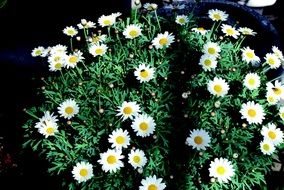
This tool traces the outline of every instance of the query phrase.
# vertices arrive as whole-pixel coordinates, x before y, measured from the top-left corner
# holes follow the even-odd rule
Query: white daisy
[[[51,113],[49,111],[45,111],[47,112],[44,112],[43,118],[42,116],[39,120],[40,121],[36,123],[35,128],[39,128],[38,129],[42,127],[43,125],[47,125],[48,122],[49,124],[52,123],[52,125],[57,125],[57,121],[58,122],[57,116],[53,115],[53,113],[49,114]]]
[[[130,144],[130,138],[128,134],[128,131],[126,130],[123,131],[122,129],[117,129],[113,131],[112,134],[109,135],[108,142],[112,144],[111,147],[114,148],[118,149],[127,148]]]
[[[261,124],[265,117],[265,114],[263,109],[261,105],[253,101],[249,101],[249,102],[242,104],[242,106],[240,112],[242,115],[242,119],[246,119],[249,124]]]
[[[141,35],[141,30],[142,32],[141,26],[136,24],[130,24],[132,25],[128,25],[123,32],[123,34],[125,37],[125,38],[129,39],[133,39]]]
[[[217,66],[217,64],[216,57],[212,56],[208,54],[205,54],[201,56],[199,63],[199,65],[201,65],[204,71],[210,71],[214,70]]]
[[[248,73],[245,77],[243,82],[244,86],[246,86],[249,90],[253,90],[258,88],[260,85],[260,76],[259,78],[258,74],[254,73]]]
[[[65,57],[65,66],[68,68],[75,68],[77,64],[78,63],[83,61],[84,59],[83,55],[82,57],[83,53],[79,50],[74,52],[73,53],[68,55],[68,56]]]
[[[140,64],[136,70],[134,72],[135,77],[136,75],[137,81],[138,79],[140,83],[144,82],[148,82],[152,79],[154,78],[154,74],[155,72],[154,68],[149,68],[151,67],[147,65],[147,66],[144,64]]]
[[[45,48],[41,46],[34,48],[32,51],[31,55],[34,57],[36,57],[41,56],[41,58],[43,53],[45,49]]]
[[[211,42],[206,42],[208,43],[204,44],[203,48],[203,52],[206,54],[216,57],[218,57],[221,50],[219,45],[217,43]]]
[[[89,37],[89,42],[91,42],[93,44],[97,44],[101,43],[105,41],[107,36],[103,34],[104,35],[95,35],[90,38]]]
[[[226,24],[222,24],[221,28],[223,33],[226,35],[224,36],[229,36],[234,38],[237,39],[240,34],[235,28],[231,26]]]
[[[193,149],[202,150],[206,150],[206,147],[209,147],[210,141],[211,143],[211,138],[208,133],[208,132],[204,131],[206,130],[200,129],[195,129],[192,131],[190,131],[190,136],[186,139],[186,143],[188,146],[192,146]]]
[[[166,184],[161,181],[164,179],[160,178],[157,178],[155,174],[154,176],[151,176],[147,177],[141,181],[142,186],[139,186],[139,190],[162,190],[166,188]]]
[[[145,166],[147,162],[147,158],[145,157],[145,153],[141,150],[137,149],[135,150],[131,150],[131,151],[128,155],[128,163],[130,163],[133,167],[134,169],[139,168],[141,168]]]
[[[49,71],[58,71],[62,69],[63,66],[64,68],[65,62],[59,61],[57,62],[50,62],[48,66],[49,66]]]
[[[243,34],[241,35],[250,35],[254,36],[258,33],[255,32],[251,29],[247,27],[241,27],[237,30]]]
[[[41,127],[38,128],[38,132],[43,135],[46,137],[44,138],[48,138],[50,136],[54,136],[56,132],[57,133],[58,132],[58,128],[57,124],[52,121],[46,121],[41,123]]]
[[[275,55],[282,61],[284,61],[284,59],[282,51],[279,50],[278,47],[274,46],[272,46],[272,50]]]
[[[83,28],[87,29],[91,28],[95,28],[95,23],[91,21],[87,21],[86,19],[81,19],[81,22],[78,24],[77,25],[79,29],[85,29]]]
[[[273,53],[274,54],[270,53],[267,53],[265,57],[266,62],[270,67],[272,69],[276,69],[280,67],[281,63],[281,62],[277,55]]]
[[[174,35],[173,37],[172,32],[170,35],[168,31],[167,30],[164,34],[160,33],[152,40],[152,45],[155,46],[156,49],[160,49],[166,47],[166,48],[169,47],[170,44],[174,42]]]
[[[280,83],[277,79],[274,84],[272,82],[268,82],[266,85],[266,86],[267,93],[271,94],[270,93],[275,95],[275,98],[276,96],[279,101],[280,97],[282,99],[284,99],[284,85],[281,84],[281,81]]]
[[[247,63],[252,63],[252,64],[260,62],[260,58],[259,57],[255,55],[254,50],[250,49],[250,47],[246,47],[241,49],[242,53],[242,60],[246,62]]]
[[[261,134],[265,137],[263,138],[270,141],[276,146],[277,146],[282,143],[283,143],[283,132],[279,129],[281,128],[276,128],[276,125],[272,123],[270,123],[266,126],[268,127],[264,126],[262,127]]]
[[[79,107],[77,103],[73,100],[72,99],[68,99],[66,100],[59,105],[58,110],[59,113],[61,117],[68,119],[72,118],[73,117],[77,114],[79,113]]]
[[[108,149],[107,152],[103,153],[100,153],[100,159],[98,161],[102,166],[102,170],[106,172],[115,172],[121,168],[122,167],[124,167],[124,165],[122,161],[120,160],[124,158],[124,156],[120,154],[122,153],[121,150],[114,150]]]
[[[99,56],[101,56],[105,54],[108,47],[104,44],[93,44],[89,49],[89,53],[93,55],[94,57]]]
[[[223,11],[216,9],[212,9],[208,11],[209,17],[211,19],[214,21],[226,21],[228,18],[228,13],[227,15],[225,11]]]
[[[282,120],[284,120],[284,106],[283,106],[281,107],[280,107],[279,111],[279,115]]]
[[[78,183],[85,182],[93,177],[93,168],[92,164],[91,164],[87,162],[81,161],[83,162],[78,162],[73,168],[72,172],[74,179],[78,181]]]
[[[135,118],[131,125],[132,129],[135,131],[137,136],[145,137],[149,136],[154,133],[156,124],[153,118],[154,117],[149,116],[145,114],[141,114],[136,117]]]
[[[175,22],[180,25],[184,25],[188,23],[189,21],[187,16],[182,14],[183,15],[177,15]]]
[[[114,15],[106,15],[108,16],[102,15],[98,20],[99,25],[102,27],[108,26],[108,27],[113,25],[116,21],[116,16]]]
[[[228,83],[223,79],[221,78],[214,77],[213,82],[212,80],[208,82],[207,88],[209,92],[213,95],[215,95],[219,97],[219,96],[223,97],[224,96],[228,93],[229,87]]]
[[[209,31],[207,30],[202,27],[197,27],[199,28],[192,28],[191,30],[194,32],[198,33],[202,35],[204,35]]]
[[[124,101],[121,106],[119,106],[117,110],[119,113],[115,115],[117,116],[121,116],[123,120],[123,121],[127,119],[128,118],[133,119],[133,117],[137,115],[140,111],[140,106],[135,102],[128,102]]]
[[[66,46],[59,44],[57,45],[56,45],[52,47],[51,46],[50,53],[51,55],[56,54],[66,54],[67,52],[67,46]]]
[[[148,11],[153,11],[157,9],[158,7],[158,5],[154,3],[146,3],[142,6]]]
[[[261,152],[265,155],[270,155],[274,153],[275,149],[275,147],[273,143],[269,140],[265,140],[267,139],[263,140],[260,144],[260,148]]]
[[[72,37],[78,34],[78,30],[76,29],[72,26],[67,26],[67,27],[63,29],[63,33],[67,35],[68,36]]]
[[[280,100],[280,97],[276,96],[273,92],[267,92],[266,95],[267,103],[268,101],[269,105],[276,105],[279,100]]]
[[[216,178],[217,178],[218,182],[222,183],[226,183],[235,175],[235,171],[231,162],[232,161],[229,161],[225,158],[215,158],[214,161],[211,161],[209,171],[209,176]]]

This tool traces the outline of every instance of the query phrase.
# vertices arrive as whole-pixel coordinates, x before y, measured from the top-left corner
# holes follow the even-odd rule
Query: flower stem
[[[159,20],[157,15],[157,11],[155,9],[154,13],[155,11],[155,15],[159,29],[160,32],[161,30],[161,28]]]

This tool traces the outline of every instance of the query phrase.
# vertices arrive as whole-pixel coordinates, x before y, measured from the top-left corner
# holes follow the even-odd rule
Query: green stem
[[[73,40],[71,36],[70,41],[70,46],[72,53],[73,51]]]
[[[157,11],[155,9],[154,13],[155,11],[155,16],[158,24],[159,30],[160,32],[161,30],[161,28],[159,20],[157,15]]]
[[[27,110],[25,110],[26,113],[32,117],[36,119],[40,119],[38,117],[31,112]]]

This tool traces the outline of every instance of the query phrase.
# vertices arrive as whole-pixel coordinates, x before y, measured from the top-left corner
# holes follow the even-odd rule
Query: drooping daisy
[[[155,174],[154,176],[151,176],[147,177],[141,181],[142,186],[139,186],[139,190],[162,190],[166,188],[166,184],[161,181],[164,179],[160,178],[157,178]]]
[[[78,181],[78,183],[85,182],[93,177],[93,168],[92,164],[91,164],[87,162],[81,161],[83,162],[78,162],[73,168],[72,172],[74,179]]]
[[[152,45],[155,46],[156,49],[160,49],[166,47],[166,48],[169,47],[170,44],[174,42],[174,37],[170,32],[170,35],[168,31],[167,30],[164,34],[160,33],[152,40]]]
[[[280,107],[279,111],[279,115],[282,120],[284,120],[284,106],[283,106],[281,107]]]
[[[270,93],[275,95],[275,97],[277,97],[279,101],[280,97],[282,99],[284,99],[284,85],[281,84],[281,81],[280,83],[277,79],[274,84],[272,82],[268,82],[266,85],[267,94],[268,93]]]
[[[280,59],[278,58],[276,54],[272,53],[274,54],[270,53],[267,53],[265,57],[266,63],[269,65],[271,69],[276,69],[280,67],[281,63]]]
[[[188,17],[186,15],[182,14],[183,15],[177,15],[175,22],[180,25],[184,25],[189,22]]]
[[[154,3],[146,3],[142,6],[148,11],[153,11],[157,9],[158,7],[158,5]]]
[[[68,68],[75,68],[77,64],[78,63],[83,61],[84,60],[83,53],[79,50],[77,51],[73,52],[75,53],[69,54],[69,55],[65,57],[65,66]]]
[[[221,78],[214,77],[213,82],[212,80],[208,82],[207,88],[209,92],[213,95],[215,95],[219,97],[219,96],[223,97],[224,96],[228,93],[229,87],[228,83],[223,79]]]
[[[130,145],[130,136],[128,135],[128,131],[126,130],[123,131],[122,129],[117,129],[113,131],[112,134],[110,134],[108,139],[109,143],[113,144],[110,146],[113,148],[119,149],[126,148]]]
[[[225,158],[215,158],[214,161],[211,161],[209,171],[209,176],[216,178],[217,178],[218,182],[222,183],[226,183],[235,175],[235,171],[231,162]]]
[[[117,110],[119,113],[115,116],[121,116],[123,120],[123,121],[127,119],[128,118],[133,119],[133,117],[137,115],[140,111],[140,106],[135,102],[128,102],[124,101],[121,106],[119,106]]]
[[[254,73],[248,73],[245,77],[243,82],[244,86],[246,86],[249,90],[253,90],[258,88],[260,85],[260,76],[259,78],[258,74]]]
[[[154,74],[155,72],[154,68],[149,68],[151,67],[147,65],[147,66],[144,64],[140,64],[136,70],[134,72],[135,77],[136,75],[137,81],[138,79],[140,83],[144,82],[148,82],[152,79],[154,78]]]
[[[108,16],[102,15],[98,20],[99,25],[102,27],[106,27],[106,26],[108,27],[112,25],[116,22],[116,16],[114,15],[106,15]]]
[[[95,28],[95,23],[91,21],[87,21],[86,19],[81,19],[81,22],[78,24],[77,25],[79,29],[85,29],[83,28],[87,29],[91,28]]]
[[[204,131],[206,130],[200,129],[195,129],[192,131],[190,131],[190,136],[186,139],[186,143],[188,146],[192,146],[193,149],[202,150],[206,150],[206,147],[209,147],[210,141],[211,143],[211,138],[208,133],[208,132]]]
[[[67,53],[67,46],[66,46],[59,44],[57,45],[56,45],[52,47],[51,46],[50,53],[51,55],[56,54],[63,54],[63,55]]]
[[[250,35],[254,36],[258,33],[255,32],[251,29],[247,27],[241,27],[237,30],[243,34],[241,35]]]
[[[99,56],[101,56],[105,54],[108,47],[104,44],[93,44],[89,49],[89,53],[93,55],[94,57]]]
[[[284,61],[284,59],[282,51],[279,50],[278,47],[274,46],[272,46],[272,50],[275,55],[282,61]]]
[[[51,112],[48,111],[44,112],[43,118],[42,116],[39,120],[40,121],[36,123],[35,128],[39,128],[38,129],[44,125],[46,125],[48,123],[52,123],[52,125],[57,125],[58,120],[56,115],[52,115],[55,113],[49,113]]]
[[[69,119],[75,116],[75,115],[79,113],[79,107],[77,103],[73,100],[72,99],[68,99],[66,100],[59,105],[58,110],[59,113],[61,117]]]
[[[224,36],[229,36],[234,38],[237,39],[240,34],[235,28],[231,26],[226,24],[222,24],[221,28],[223,33],[226,35]]]
[[[202,35],[205,35],[206,34],[208,30],[207,30],[202,27],[197,27],[199,28],[192,28],[191,30],[194,32],[198,33]]]
[[[204,71],[209,71],[214,70],[217,66],[217,64],[216,57],[212,56],[208,54],[205,54],[201,56],[199,63],[199,65],[201,65]]]
[[[141,35],[141,30],[142,32],[141,26],[136,24],[130,24],[132,25],[128,25],[123,32],[123,34],[125,37],[125,38],[129,39],[133,39]]]
[[[154,133],[156,124],[153,118],[154,117],[149,116],[145,114],[141,114],[136,117],[135,118],[131,125],[132,129],[135,131],[137,136],[145,137],[149,136]]]
[[[44,138],[48,138],[50,136],[54,136],[56,132],[57,133],[58,132],[58,128],[57,124],[51,121],[46,121],[40,125],[42,126],[38,128],[38,132],[43,135],[46,137]]]
[[[134,169],[139,168],[140,168],[144,167],[147,162],[147,158],[145,157],[145,153],[141,150],[137,149],[135,150],[131,150],[131,151],[128,155],[128,163],[130,163],[133,167]]]
[[[221,50],[219,45],[217,43],[211,42],[206,42],[208,43],[204,44],[203,48],[203,52],[206,54],[216,57],[218,57]]]
[[[266,139],[264,140],[260,143],[260,148],[261,152],[265,155],[270,155],[274,153],[275,149],[275,147],[273,143],[269,140]]]
[[[107,152],[103,153],[100,153],[100,159],[98,161],[102,166],[102,170],[106,172],[115,172],[121,168],[122,167],[124,167],[124,165],[122,161],[120,160],[124,158],[124,156],[120,154],[122,153],[121,150],[114,150],[108,149]]]
[[[72,37],[78,34],[78,30],[76,29],[72,26],[67,26],[67,27],[63,29],[63,33],[67,35],[68,36]]]
[[[42,56],[43,52],[44,52],[45,48],[41,46],[34,48],[32,51],[31,55],[34,57]]]
[[[89,42],[91,42],[93,44],[97,44],[101,43],[105,41],[107,36],[103,34],[104,35],[93,35],[90,39],[89,37]]]
[[[267,92],[266,95],[267,103],[268,101],[269,105],[276,105],[277,103],[280,99],[279,97],[275,96],[276,95],[272,92]]]
[[[260,62],[260,58],[259,57],[255,55],[254,50],[250,49],[250,47],[246,47],[241,49],[242,53],[242,60],[248,63],[252,63],[252,64]]]
[[[246,119],[249,124],[261,124],[265,117],[265,114],[263,109],[261,105],[252,101],[250,101],[246,103],[243,103],[241,108],[240,112],[242,115],[242,119]]]
[[[212,9],[208,11],[209,18],[213,20],[214,21],[226,21],[228,17],[228,14],[224,11],[223,11],[216,9]]]
[[[270,141],[276,146],[277,146],[283,142],[283,132],[279,129],[281,128],[276,128],[276,125],[272,123],[270,123],[266,126],[268,127],[264,126],[262,127],[261,134],[265,137],[263,138]]]

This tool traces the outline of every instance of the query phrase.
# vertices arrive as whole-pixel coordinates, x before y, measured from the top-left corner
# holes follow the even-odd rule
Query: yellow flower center
[[[42,51],[40,50],[36,50],[35,53],[37,55],[41,55]]]
[[[96,54],[98,55],[102,55],[103,53],[103,49],[101,48],[97,48],[95,51]]]
[[[254,58],[255,54],[252,52],[248,52],[247,51],[246,56],[250,59]]]
[[[208,53],[211,54],[215,54],[216,52],[215,48],[211,47],[209,48],[208,49]]]
[[[179,18],[178,22],[179,20],[179,23],[184,24],[185,23],[185,19],[183,18]]]
[[[116,163],[116,157],[112,155],[111,155],[107,157],[107,160],[108,164],[112,164]]]
[[[217,20],[220,20],[221,18],[220,14],[217,13],[212,16]]]
[[[116,142],[119,144],[123,144],[125,142],[125,138],[123,136],[119,136],[116,138]]]
[[[86,169],[81,169],[80,172],[79,172],[82,177],[86,177],[88,174],[88,170]]]
[[[275,64],[275,60],[273,58],[269,58],[268,61],[268,62],[270,65],[274,65]]]
[[[248,81],[249,85],[254,85],[255,84],[255,80],[252,78],[251,77]]]
[[[256,111],[253,109],[249,109],[248,111],[248,115],[251,117],[255,117],[256,115]]]
[[[130,113],[131,115],[133,111],[131,107],[127,106],[129,107],[125,107],[123,110],[123,113],[129,115]]]
[[[218,166],[217,169],[217,173],[220,175],[224,175],[226,171],[226,169],[222,166]]]
[[[281,118],[284,119],[284,112],[282,113],[281,114]]]
[[[59,62],[55,64],[54,67],[59,70],[60,68],[61,70],[62,64]]]
[[[65,113],[69,115],[74,113],[74,108],[69,106],[65,108]]]
[[[268,135],[271,139],[275,139],[276,137],[276,133],[272,131],[270,131],[269,130]]]
[[[111,21],[107,19],[103,21],[103,24],[109,26],[107,25],[111,25]]]
[[[131,30],[129,33],[130,36],[133,37],[137,37],[138,35],[138,34],[137,30]]]
[[[147,78],[149,76],[149,72],[148,71],[143,69],[143,70],[140,71],[140,76],[143,78]]]
[[[272,102],[271,103],[275,101],[274,97],[272,96],[270,96],[267,98],[268,102]]]
[[[211,66],[211,62],[212,63],[210,59],[206,59],[204,62],[205,65],[207,66]]]
[[[143,131],[147,131],[149,127],[148,123],[144,122],[143,122],[139,124],[139,128]]]
[[[148,190],[158,190],[158,187],[154,184],[152,184],[148,186]]]
[[[70,35],[74,35],[75,31],[74,33],[74,30],[69,30],[66,32]]]
[[[140,163],[140,159],[141,160],[139,156],[134,156],[133,158],[133,162],[137,164]]]
[[[54,56],[54,61],[56,62],[60,61],[61,57],[60,56],[56,56],[55,58]]]
[[[268,144],[264,144],[263,147],[263,148],[265,151],[269,151],[270,150],[270,146]]]
[[[223,90],[221,85],[215,85],[214,88],[215,92],[218,94],[222,92],[222,90]]]
[[[196,136],[194,139],[194,142],[199,145],[202,144],[203,140],[204,139],[200,136]]]
[[[54,133],[54,128],[53,127],[49,127],[46,129],[46,133],[50,135]]]
[[[226,33],[229,35],[234,35],[235,33],[233,29],[232,28],[228,28],[227,30],[226,28]]]
[[[197,28],[197,30],[202,32],[206,30],[202,27],[198,27],[200,28]]]
[[[78,57],[76,56],[72,56],[69,58],[69,62],[74,64],[77,63],[78,59]]]
[[[159,40],[159,44],[163,46],[166,45],[167,45],[168,41],[168,39],[166,38],[162,38]]]
[[[282,92],[280,88],[273,88],[274,93],[277,95],[281,95]]]

